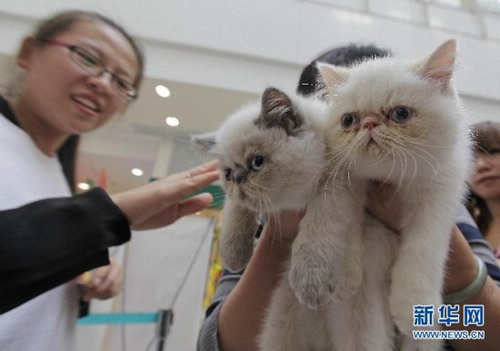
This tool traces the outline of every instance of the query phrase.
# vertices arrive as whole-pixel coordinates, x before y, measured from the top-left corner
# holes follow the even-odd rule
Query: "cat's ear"
[[[208,152],[213,151],[216,145],[216,140],[217,132],[211,132],[209,133],[199,134],[191,136],[191,142],[195,144],[203,151]]]
[[[280,127],[284,129],[288,135],[295,134],[297,130],[303,123],[302,119],[295,111],[292,103],[289,97],[283,92],[275,88],[267,88],[264,92],[262,98],[262,113],[259,119],[257,120],[257,124],[263,125],[265,127]]]
[[[423,63],[416,72],[422,77],[437,83],[443,92],[448,87],[453,73],[456,55],[456,40],[451,39],[439,46]]]
[[[320,74],[321,79],[325,85],[327,90],[326,93],[333,93],[337,91],[339,87],[345,83],[349,77],[349,70],[343,67],[340,67],[324,63],[318,62],[317,61],[316,65]]]

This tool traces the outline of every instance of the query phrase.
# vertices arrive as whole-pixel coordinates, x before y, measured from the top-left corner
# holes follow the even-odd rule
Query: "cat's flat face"
[[[317,176],[321,170],[325,153],[325,144],[318,132],[314,131],[311,124],[282,92],[264,95],[262,104],[254,104],[241,109],[232,115],[217,132],[213,149],[221,165],[221,181],[228,197],[239,204],[257,211],[276,211],[287,208],[292,209],[303,207],[314,188]]]
[[[433,131],[444,127],[440,118],[439,104],[436,100],[437,89],[433,89],[409,72],[398,68],[397,64],[380,64],[383,62],[371,62],[354,71],[346,82],[331,99],[334,106],[329,125],[331,138],[337,144],[349,149],[349,153],[355,157],[364,157],[370,159],[380,159],[386,157],[396,157],[405,145],[413,144],[415,145],[427,143]]]
[[[253,126],[246,133],[234,138],[220,139],[220,146],[226,151],[220,154],[222,181],[224,188],[230,198],[255,210],[271,210],[275,207],[285,205],[284,200],[291,197],[287,194],[295,186],[300,186],[300,180],[308,173],[296,161],[305,157],[302,150],[289,142],[288,137],[283,131],[277,128],[269,129],[263,129]]]
[[[375,173],[398,179],[404,174],[413,174],[417,172],[432,174],[439,167],[440,157],[456,141],[457,129],[460,125],[456,113],[457,109],[454,92],[448,85],[449,75],[449,66],[437,67],[435,63],[427,61],[419,65],[410,65],[391,58],[384,58],[377,60],[368,61],[350,69],[344,69],[331,73],[328,67],[323,67],[323,74],[330,74],[330,90],[329,99],[332,105],[331,112],[326,131],[329,143],[339,156],[337,160],[344,163],[348,168],[357,165],[371,170]],[[427,75],[437,71],[442,73],[435,78]],[[442,65],[448,64],[445,60],[441,60]],[[442,56],[449,53],[445,51],[440,53]]]

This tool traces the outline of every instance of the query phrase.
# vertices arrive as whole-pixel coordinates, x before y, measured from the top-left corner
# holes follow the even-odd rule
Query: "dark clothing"
[[[74,278],[85,271],[109,264],[108,247],[119,245],[130,240],[131,234],[127,220],[123,214],[103,190],[98,188],[81,195],[65,198],[41,200],[15,209],[0,211],[0,313],[6,312],[43,293]]]

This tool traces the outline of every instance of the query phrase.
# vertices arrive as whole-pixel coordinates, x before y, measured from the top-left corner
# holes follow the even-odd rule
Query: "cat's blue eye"
[[[347,129],[352,127],[358,123],[358,116],[352,113],[349,113],[345,114],[341,117],[341,121],[342,127]]]
[[[263,166],[265,161],[263,156],[257,155],[259,156],[255,156],[252,160],[251,167],[254,171],[259,171]]]
[[[413,114],[413,112],[410,108],[402,106],[400,106],[393,109],[389,112],[389,118],[393,121],[397,123],[403,123],[405,122],[411,118]]]
[[[232,171],[230,168],[228,168],[224,170],[224,174],[226,181],[231,181],[231,177]]]

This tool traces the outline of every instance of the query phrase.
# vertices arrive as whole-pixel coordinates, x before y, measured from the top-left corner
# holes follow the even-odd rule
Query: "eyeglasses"
[[[57,39],[43,39],[42,41],[50,44],[67,48],[70,52],[70,57],[72,61],[89,74],[95,77],[99,77],[106,72],[110,74],[111,78],[111,85],[115,93],[121,98],[130,101],[137,97],[137,90],[131,83],[113,73],[108,69],[105,66],[100,59],[88,51],[80,47],[66,43]]]

